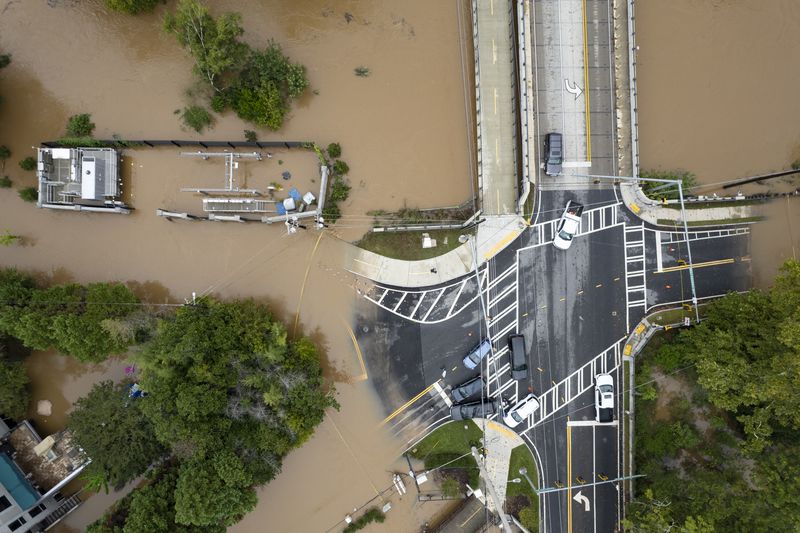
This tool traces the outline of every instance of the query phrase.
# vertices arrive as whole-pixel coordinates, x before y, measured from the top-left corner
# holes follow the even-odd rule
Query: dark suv
[[[525,380],[528,376],[528,372],[527,357],[525,345],[525,339],[523,335],[513,335],[508,338],[510,363],[511,367],[511,375],[514,380]]]
[[[563,150],[563,146],[562,135],[559,133],[550,133],[546,135],[545,142],[545,173],[549,176],[556,176],[560,174],[562,170]]]
[[[451,395],[455,403],[459,403],[464,401],[471,397],[479,394],[485,386],[485,382],[482,377],[478,376],[468,381],[463,383],[452,389]]]
[[[462,420],[476,418],[486,418],[499,412],[500,402],[498,399],[493,399],[470,403],[453,405],[451,408],[451,415],[454,420]]]

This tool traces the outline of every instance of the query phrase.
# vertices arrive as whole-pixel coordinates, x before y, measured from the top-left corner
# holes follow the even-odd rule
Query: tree
[[[202,133],[203,129],[210,127],[213,122],[213,118],[203,106],[192,105],[183,109],[181,116],[183,123],[198,133]]]
[[[212,17],[207,8],[197,0],[180,0],[175,12],[167,15],[164,22],[164,29],[175,36],[180,44],[191,54],[195,62],[194,70],[216,90],[220,90],[217,83],[220,76],[238,68],[246,56],[247,46],[238,40],[244,31],[240,24],[241,16],[236,13],[225,13],[216,18]]]
[[[111,9],[133,15],[148,11],[152,11],[157,4],[159,0],[105,0],[106,5]]]
[[[91,122],[91,114],[77,114],[69,117],[66,128],[66,133],[67,137],[91,137],[96,125]]]
[[[250,481],[245,476],[226,478],[221,477],[219,467],[215,460],[209,461],[192,460],[181,464],[175,492],[175,521],[180,524],[202,526],[231,526],[254,508],[257,502],[257,497],[254,490],[242,481]],[[245,470],[243,464],[239,470]]]
[[[10,64],[11,60],[11,55],[9,54],[0,54],[0,69],[4,68]]]
[[[36,202],[38,199],[38,192],[36,188],[32,187],[28,187],[19,189],[18,193],[20,198],[26,202]]]
[[[8,360],[0,345],[0,414],[18,420],[24,418],[30,401],[30,393],[28,389],[29,379],[22,362],[13,362]]]
[[[349,171],[349,166],[346,162],[339,160],[335,160],[333,167],[333,173],[339,176],[345,176]]]
[[[11,157],[12,153],[8,147],[4,145],[0,145],[0,169],[4,169],[5,167],[6,160]]]
[[[29,156],[20,161],[19,164],[22,170],[29,171],[33,171],[36,167],[36,158]]]
[[[0,188],[10,188],[12,185],[12,181],[7,175],[5,176],[0,177]]]
[[[330,143],[327,148],[327,153],[329,158],[335,159],[341,157],[341,146],[337,143]]]
[[[257,134],[255,131],[246,129],[244,131],[244,135],[247,142],[256,142],[257,140]]]
[[[142,473],[166,452],[156,438],[151,423],[144,415],[141,409],[141,403],[148,401],[148,397],[132,399],[128,397],[128,385],[123,383],[114,384],[110,381],[104,381],[93,386],[88,396],[78,399],[69,418],[69,426],[73,431],[75,439],[92,459],[89,469],[101,472],[112,486],[119,488]]]

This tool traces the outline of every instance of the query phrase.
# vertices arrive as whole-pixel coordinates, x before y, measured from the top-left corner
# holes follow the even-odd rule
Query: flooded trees
[[[140,407],[145,398],[129,398],[127,384],[115,384],[110,381],[104,381],[94,385],[89,394],[76,402],[70,415],[68,424],[74,435],[75,440],[93,460],[88,468],[90,475],[96,474],[117,489],[146,471],[154,461],[163,456],[166,450],[156,439],[151,423],[144,415]]]
[[[0,415],[6,416],[18,420],[24,418],[30,399],[30,393],[28,390],[29,379],[22,362],[18,362],[9,360],[4,352],[4,348],[0,344]]]
[[[109,355],[125,351],[131,343],[109,334],[102,326],[105,320],[122,320],[135,310],[138,300],[126,286],[118,283],[98,283],[86,285],[68,284],[40,289],[31,278],[12,269],[0,270],[0,332],[18,339],[27,347],[40,350],[54,348],[83,362],[92,361],[97,362],[106,359]]]
[[[280,128],[290,107],[291,100],[300,96],[309,87],[304,66],[290,61],[273,41],[263,50],[254,50],[239,40],[244,32],[239,14],[230,12],[213,17],[205,6],[197,0],[181,0],[174,13],[167,15],[164,26],[192,56],[195,62],[194,70],[213,90],[210,104],[214,111],[221,112],[230,106],[242,119],[257,125],[275,130]]]
[[[160,0],[105,0],[106,5],[111,9],[134,15],[140,13],[153,10],[159,1]]]

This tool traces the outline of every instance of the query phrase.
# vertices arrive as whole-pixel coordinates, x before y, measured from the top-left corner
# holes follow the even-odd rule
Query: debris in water
[[[52,402],[45,400],[39,400],[37,404],[37,413],[42,416],[50,416],[52,413]]]

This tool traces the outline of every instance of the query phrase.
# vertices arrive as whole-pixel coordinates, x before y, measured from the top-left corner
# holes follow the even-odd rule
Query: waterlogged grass
[[[762,221],[765,217],[761,216],[755,216],[753,217],[732,218],[719,220],[695,221],[688,221],[686,225],[690,227],[711,226],[716,226],[749,223]],[[656,224],[663,226],[667,226],[679,228],[683,228],[683,223],[674,220],[666,219],[658,219]]]

